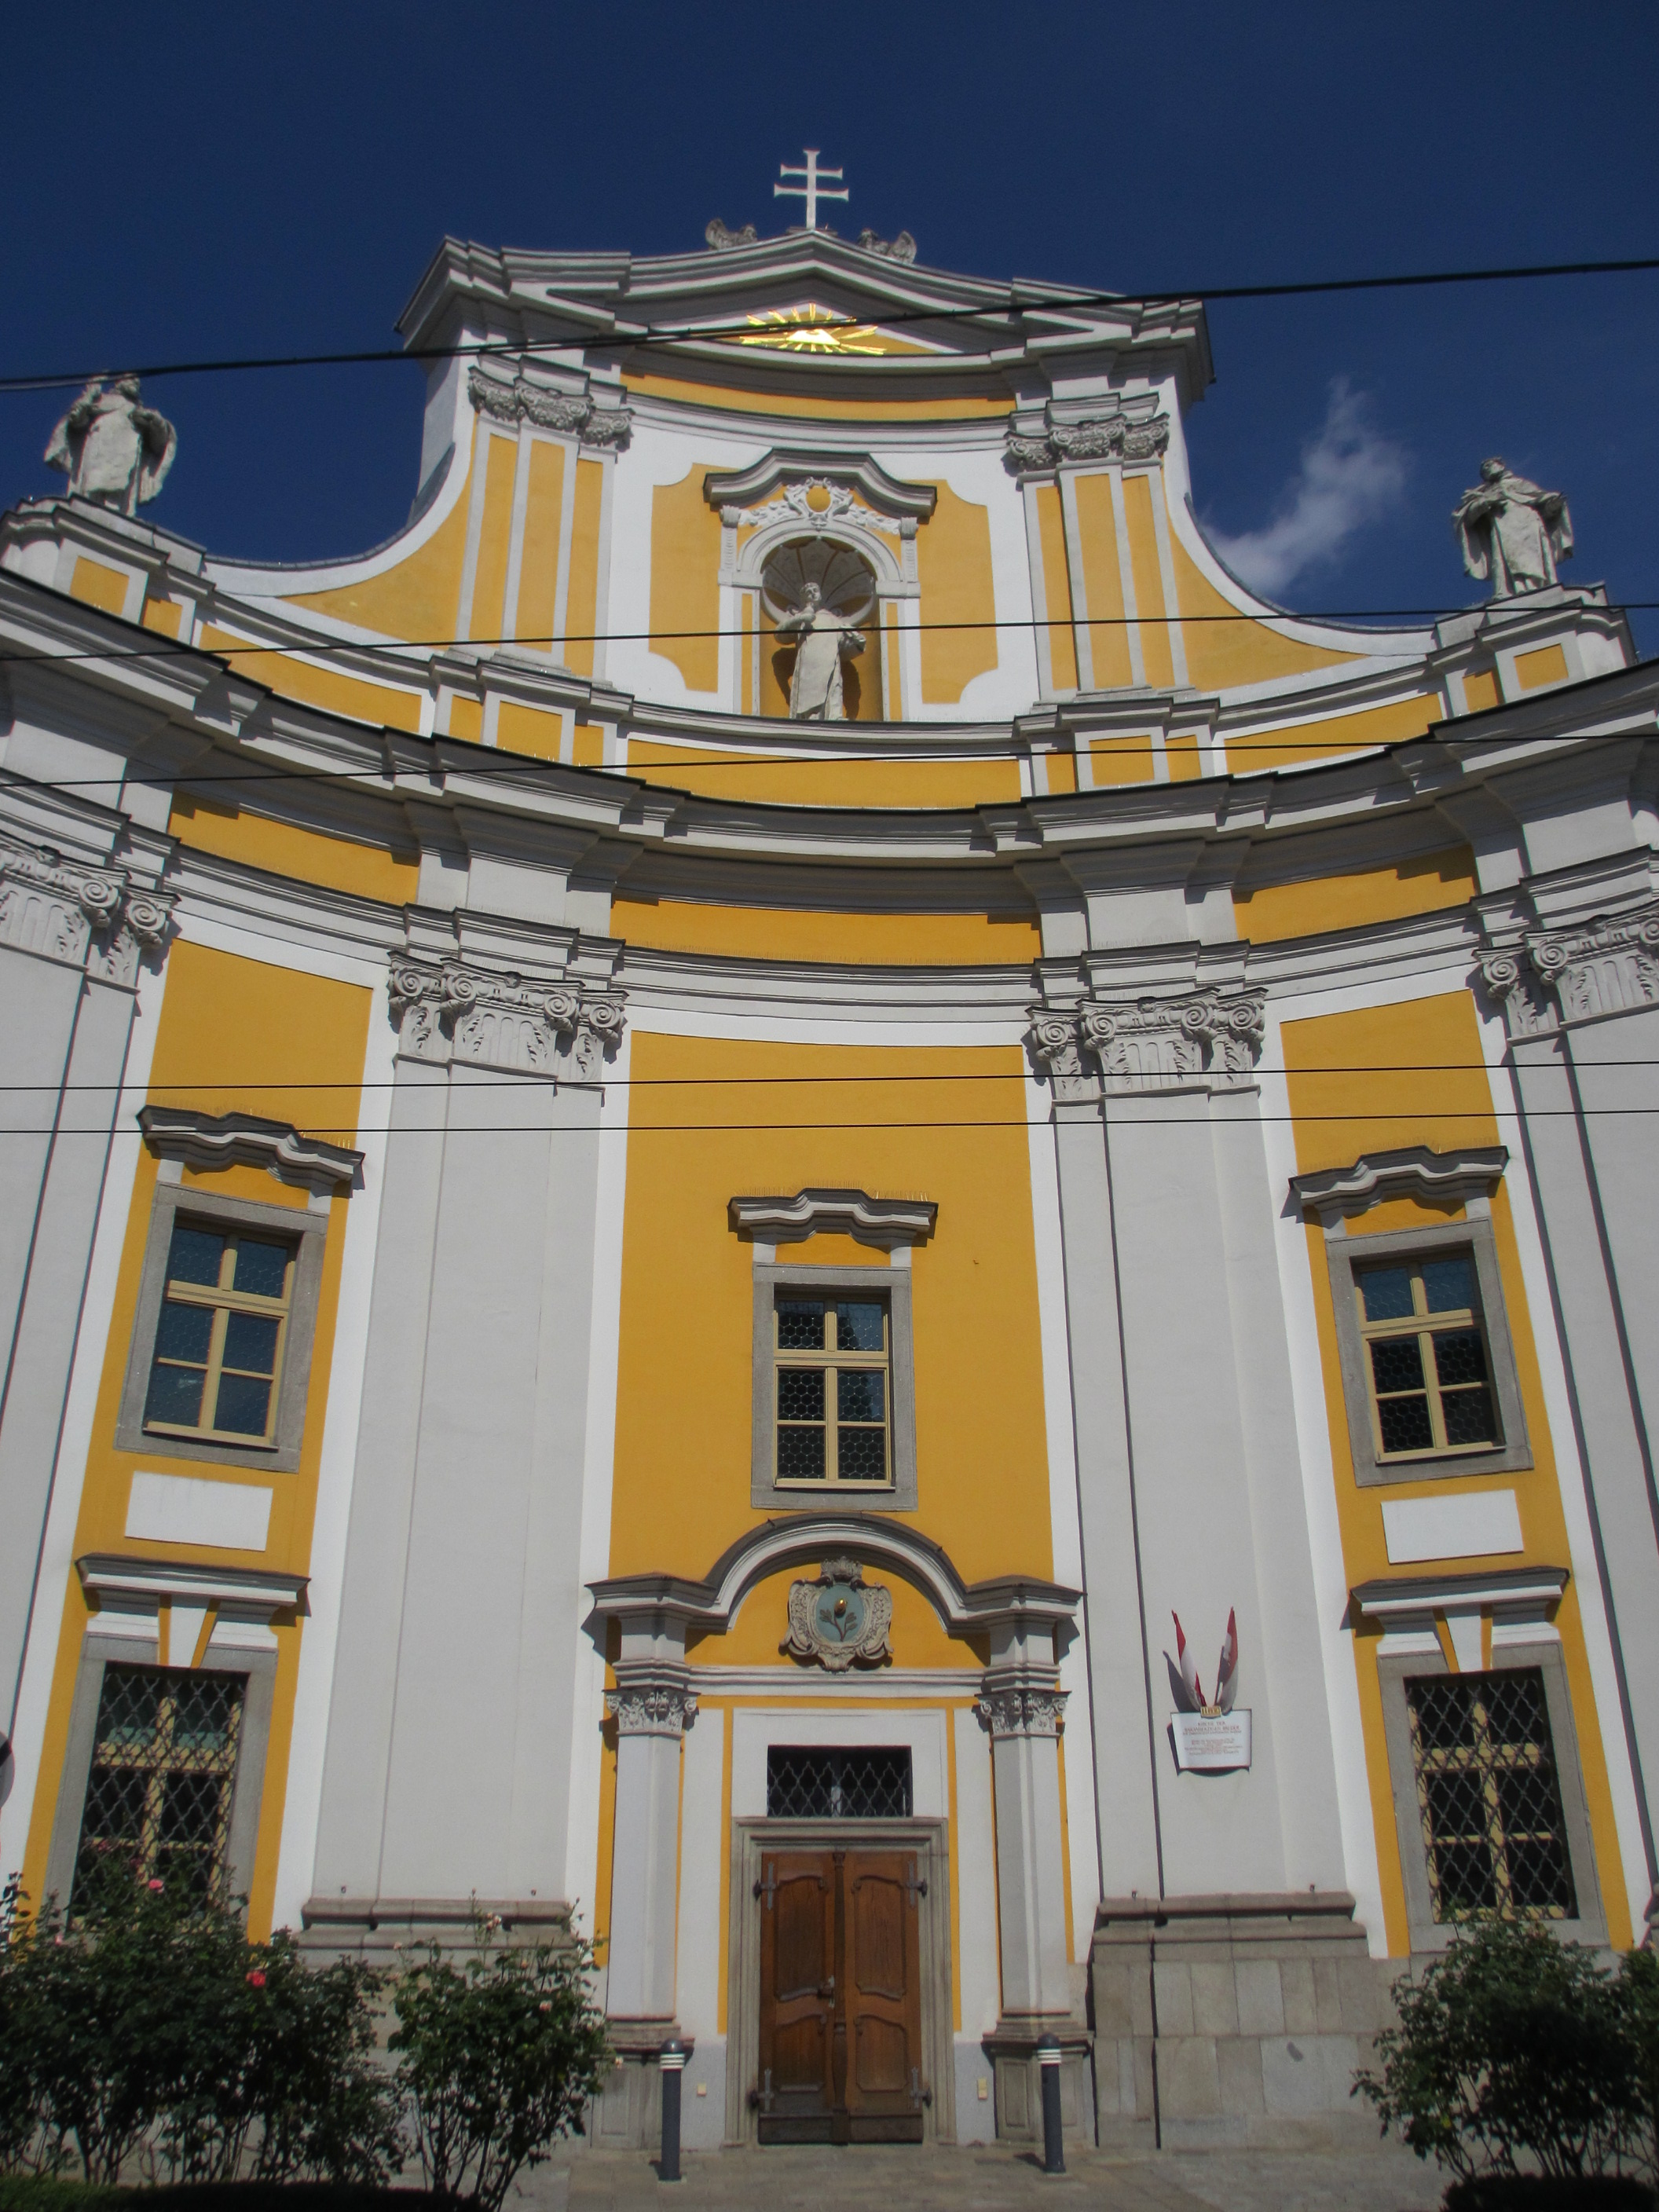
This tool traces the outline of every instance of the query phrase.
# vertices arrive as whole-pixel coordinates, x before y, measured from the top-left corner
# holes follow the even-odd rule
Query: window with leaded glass
[[[111,1662],[105,1666],[76,1862],[75,1892],[82,1894],[107,1865],[206,1898],[223,1899],[234,1785],[246,1684],[245,1676],[224,1672]]]
[[[775,1819],[863,1819],[909,1817],[913,1808],[912,1759],[908,1747],[823,1748],[806,1747],[770,1747],[767,1754],[767,1816]]]
[[[776,1481],[781,1485],[833,1484],[884,1488],[891,1486],[890,1310],[885,1297],[812,1297],[780,1288],[774,1309],[774,1380],[775,1420]]]
[[[1442,1251],[1393,1264],[1355,1267],[1353,1279],[1377,1461],[1493,1450],[1502,1441],[1474,1260],[1469,1251]]]
[[[1542,1673],[1534,1668],[1407,1679],[1405,1687],[1415,1781],[1434,1919],[1447,1924],[1483,1917],[1571,1919],[1577,1911]]]
[[[179,1217],[173,1223],[143,1416],[146,1432],[234,1442],[242,1446],[271,1442],[276,1433],[280,1378],[290,1312],[296,1255],[293,1245],[262,1234]]]

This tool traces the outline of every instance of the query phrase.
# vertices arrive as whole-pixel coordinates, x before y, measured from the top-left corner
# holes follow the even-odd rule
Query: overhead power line
[[[810,770],[1018,766],[1025,756],[1010,750],[953,751],[764,752],[730,738],[710,740],[720,751],[743,750],[741,758],[701,759],[697,749],[650,734],[634,733],[629,744],[659,748],[672,757],[587,766],[478,744],[478,741],[398,732],[422,744],[461,744],[489,757],[446,770],[465,783],[523,781],[550,770],[600,775],[621,781],[648,781],[653,774],[769,773],[783,769]],[[275,763],[240,769],[206,773],[185,766],[159,771],[132,763],[124,774],[69,778],[21,777],[0,769],[0,783],[21,790],[82,792],[142,787],[189,793],[226,786],[374,782],[387,774],[380,763],[367,762],[357,767],[307,770]],[[1267,732],[1253,738],[1212,739],[1231,762],[1249,753],[1301,753],[1334,763],[1421,740],[1423,736],[1366,740],[1289,738]],[[1097,784],[1086,790],[1030,793],[1034,799],[1087,797],[1114,789],[1133,789],[1152,780],[1143,776],[1121,785]],[[1629,744],[1631,731],[1582,732],[1572,739],[1577,744]],[[1498,733],[1458,738],[1463,750],[1510,744],[1513,738]],[[1146,738],[1146,731],[1094,733],[1104,744]],[[389,799],[408,795],[393,784],[384,794]],[[1066,760],[1077,756],[1063,751],[1036,757]],[[905,726],[872,724],[848,726],[873,730]],[[1190,748],[1175,757],[1192,758]]]
[[[443,1121],[418,1124],[309,1124],[308,1133],[321,1136],[378,1136],[431,1134],[445,1136],[562,1134],[640,1136],[657,1134],[837,1133],[1048,1128],[1049,1120],[1012,1116],[969,1120],[924,1118],[868,1121],[742,1121],[669,1123],[548,1124],[527,1129],[523,1123],[453,1125]],[[1259,1124],[1304,1125],[1475,1122],[1486,1127],[1522,1118],[1516,1109],[1492,1107],[1462,1109],[1436,1107],[1347,1112],[1261,1113],[1251,1118]],[[1528,1122],[1547,1118],[1607,1118],[1659,1115],[1659,1103],[1642,1106],[1532,1108],[1524,1114]],[[79,1135],[107,1143],[109,1127],[79,1129],[56,1122],[36,1127],[0,1127],[0,1137],[52,1137],[58,1140]],[[1120,1128],[1169,1123],[1207,1133],[1212,1126],[1182,1115],[1136,1114],[1132,1121],[1115,1124]]]
[[[568,631],[402,638],[343,639],[325,634],[284,644],[226,635],[210,645],[147,631],[153,643],[81,648],[0,651],[0,664],[21,665],[88,662],[161,661],[204,654],[216,658],[327,659],[343,655],[386,654],[391,658],[376,676],[357,668],[351,672],[365,682],[392,681],[400,672],[411,678],[425,671],[399,668],[397,654],[469,647],[520,647],[550,652],[555,646],[647,644],[732,639],[743,643],[764,642],[775,632],[740,625],[690,629],[657,627],[627,632]],[[874,617],[864,618],[882,637],[944,633],[1206,626],[1231,624],[1433,622],[1481,612],[1486,604],[1386,609],[1291,611],[1271,607],[1222,612],[921,619],[883,630]],[[1609,602],[1607,613],[1659,610],[1659,599]],[[143,627],[114,617],[128,630]],[[1414,652],[1380,657],[1415,658]]]
[[[1130,292],[1106,291],[1022,295],[1011,285],[1005,299],[970,306],[894,311],[879,316],[880,328],[969,321],[993,323],[1037,313],[1195,302],[1233,301],[1645,272],[1659,269],[1659,256],[1222,286],[1187,286]],[[756,338],[758,327],[747,321],[647,327],[635,334],[577,331],[559,338],[533,341],[484,341],[450,347],[356,349],[324,352],[202,358],[149,362],[107,361],[96,366],[28,372],[0,378],[0,392],[49,390],[122,374],[149,376],[217,374],[582,350],[626,352],[712,340]],[[770,343],[796,331],[821,332],[836,325],[804,320],[768,322],[759,332]]]
[[[854,1073],[836,1074],[605,1077],[606,1083],[625,1089],[710,1089],[917,1084],[1023,1082],[1033,1079],[1025,1070],[993,1069]],[[165,1100],[179,1104],[188,1091],[239,1090],[266,1093],[292,1091],[307,1094],[331,1091],[361,1091],[398,1088],[396,1079],[327,1079],[235,1078],[217,1074],[161,1082],[152,1079],[149,1087],[155,1103]],[[1251,1073],[1299,1079],[1324,1075],[1490,1074],[1489,1062],[1310,1064],[1292,1068],[1257,1064]],[[61,1084],[0,1083],[0,1094],[102,1095],[134,1091],[138,1087],[128,1083],[67,1082]],[[1003,1050],[1009,1047],[913,1045],[866,1045],[831,1048],[836,1050],[867,1051],[920,1050],[953,1052]],[[523,1079],[513,1076],[491,1077],[469,1073],[469,1088],[515,1087]],[[1617,1061],[1618,1068],[1659,1066],[1659,1060],[1647,1057]],[[822,1050],[824,1047],[774,1046],[770,1048]]]

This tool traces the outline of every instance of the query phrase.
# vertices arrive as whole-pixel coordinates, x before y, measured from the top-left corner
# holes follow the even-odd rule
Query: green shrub
[[[1461,2180],[1516,2174],[1523,2160],[1550,2178],[1601,2175],[1635,2146],[1644,2116],[1640,2067],[1629,1993],[1578,1946],[1563,1943],[1538,1924],[1490,1922],[1460,1934],[1417,1983],[1395,1985],[1399,2025],[1377,2036],[1382,2073],[1361,2070],[1353,2087],[1422,2158],[1431,2154]]]
[[[396,2095],[374,2065],[374,1975],[356,1964],[309,1971],[286,1933],[264,1946],[248,1944],[240,1913],[134,1875],[113,1859],[79,1885],[73,1922],[53,1905],[33,1917],[21,1913],[15,1893],[0,1928],[0,2165],[54,2175],[76,2154],[86,2181],[111,2186],[141,2150],[179,2181],[226,2181],[240,2173],[277,2181],[307,2174],[337,2182],[380,2183],[398,2153]]]
[[[388,2040],[410,2112],[423,2175],[429,2189],[495,2212],[520,2168],[541,2162],[555,2139],[581,2130],[582,2108],[598,2092],[605,2048],[604,2021],[589,1998],[590,1948],[574,1936],[562,1946],[486,1949],[495,1923],[477,1923],[475,1954],[459,1968],[434,1946],[398,1980],[392,2001],[398,2025]]]
[[[1488,2174],[1454,2184],[1446,2192],[1443,2212],[1653,2212],[1655,2200],[1651,2191],[1631,2177],[1600,2176],[1569,2177]]]

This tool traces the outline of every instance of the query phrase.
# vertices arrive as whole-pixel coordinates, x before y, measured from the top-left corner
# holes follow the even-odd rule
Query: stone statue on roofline
[[[1502,459],[1494,457],[1481,463],[1480,484],[1465,492],[1452,516],[1467,574],[1479,580],[1491,580],[1495,599],[1538,589],[1559,582],[1558,563],[1571,555],[1574,543],[1570,515],[1563,494],[1547,491],[1510,471]]]
[[[92,380],[56,427],[44,456],[47,465],[68,474],[70,492],[131,516],[159,492],[176,455],[177,433],[169,421],[139,402],[139,378],[125,374],[107,386],[101,378]]]

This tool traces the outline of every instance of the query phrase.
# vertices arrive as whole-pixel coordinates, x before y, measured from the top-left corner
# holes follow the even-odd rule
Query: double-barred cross
[[[810,231],[817,228],[817,208],[819,200],[849,200],[850,191],[842,183],[843,171],[840,167],[819,168],[819,149],[805,149],[805,166],[781,164],[781,179],[800,179],[799,183],[782,181],[774,184],[774,197],[798,197],[805,200],[805,228]],[[836,189],[825,185],[825,179],[836,179]]]

